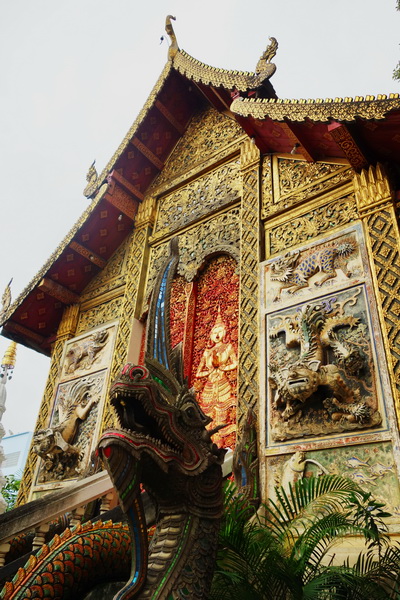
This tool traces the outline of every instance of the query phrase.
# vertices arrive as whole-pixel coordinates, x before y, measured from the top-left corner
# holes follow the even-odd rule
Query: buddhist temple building
[[[256,425],[259,497],[263,502],[275,488],[306,476],[333,473],[347,476],[388,504],[390,533],[400,535],[399,438],[400,400],[400,236],[398,218],[400,179],[400,95],[309,100],[280,98],[272,83],[277,42],[273,37],[253,72],[230,71],[205,65],[180,49],[170,21],[166,19],[170,41],[168,61],[138,117],[101,173],[92,164],[84,192],[91,204],[21,295],[1,311],[2,335],[52,358],[50,369],[18,498],[20,506],[96,474],[101,469],[93,455],[102,432],[117,425],[107,392],[125,362],[141,363],[150,301],[156,278],[168,255],[170,240],[178,238],[179,262],[172,289],[170,316],[172,346],[182,343],[184,373],[212,427],[227,424],[214,435],[216,445],[234,450],[243,438],[249,414]]]

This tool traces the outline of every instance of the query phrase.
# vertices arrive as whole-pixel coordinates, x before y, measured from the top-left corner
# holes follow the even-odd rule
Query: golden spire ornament
[[[8,347],[4,355],[1,365],[3,368],[6,367],[10,370],[14,369],[16,360],[16,351],[17,345],[15,341],[12,341]]]

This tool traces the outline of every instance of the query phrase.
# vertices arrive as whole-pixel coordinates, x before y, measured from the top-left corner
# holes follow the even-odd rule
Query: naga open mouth
[[[138,390],[133,393],[128,389],[119,389],[112,394],[111,401],[117,412],[120,427],[130,432],[131,436],[140,443],[143,447],[147,446],[160,454],[164,459],[166,455],[182,456],[184,444],[180,442],[170,434],[170,428],[166,426],[170,421],[168,412],[164,409],[156,409],[151,406],[151,402],[148,397],[145,390]]]

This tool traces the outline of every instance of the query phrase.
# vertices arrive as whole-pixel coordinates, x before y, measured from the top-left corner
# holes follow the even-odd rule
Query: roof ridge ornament
[[[0,323],[8,310],[11,304],[12,297],[11,292],[11,284],[13,280],[13,278],[11,278],[10,282],[6,285],[5,289],[2,295],[1,301],[0,314]]]
[[[171,22],[171,19],[175,21],[177,18],[171,15],[167,15],[166,19],[165,30],[170,38],[170,44],[168,52],[168,59],[172,61],[177,53],[178,53],[179,49],[176,36]]]
[[[276,65],[270,62],[276,54],[278,47],[278,43],[275,37],[269,37],[270,43],[265,50],[261,56],[256,66],[255,70],[255,74],[260,86],[265,80],[270,78],[274,74],[276,70]]]
[[[95,165],[96,160],[95,159],[89,168],[86,176],[87,184],[83,192],[85,197],[90,198],[97,189],[98,178],[98,174]]]

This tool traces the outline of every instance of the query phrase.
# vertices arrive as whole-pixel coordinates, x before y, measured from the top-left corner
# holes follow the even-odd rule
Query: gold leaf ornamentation
[[[327,122],[331,119],[339,121],[353,121],[357,118],[370,119],[383,119],[387,113],[400,108],[400,99],[398,94],[392,94],[393,98],[386,99],[386,97],[375,99],[373,96],[359,99],[346,98],[345,100],[339,98],[334,101],[330,98],[324,101],[320,99],[314,100],[260,99],[235,99],[230,106],[231,111],[238,115],[262,120],[269,118],[279,122],[288,119],[293,122],[302,122],[307,118],[313,121]]]
[[[238,136],[243,135],[243,130],[234,120],[219,113],[213,107],[196,114],[191,121],[184,135],[178,142],[163,170],[156,178],[150,189],[157,188],[169,180],[174,180],[182,174],[187,178],[196,165],[200,165],[210,158],[221,152],[229,145],[236,141]]]
[[[239,261],[240,235],[240,208],[234,208],[192,228],[179,236],[179,249],[180,258],[178,266],[178,274],[184,276],[187,281],[193,280],[208,255],[215,253],[226,253],[232,255],[238,263]],[[148,299],[153,288],[156,277],[164,261],[168,255],[168,242],[152,247],[145,298]]]
[[[77,331],[77,335],[107,322],[117,319],[120,315],[120,311],[122,303],[122,297],[118,297],[108,302],[100,305],[83,312],[80,315]]]
[[[127,250],[132,236],[128,236],[126,240],[121,245],[107,263],[104,269],[96,276],[92,280],[81,295],[81,301],[83,302],[101,295],[116,288],[123,286],[125,283],[125,266]]]
[[[142,274],[147,263],[148,250],[149,226],[143,226],[134,230],[127,260],[126,281],[125,292],[123,297],[117,298],[119,309],[119,323],[111,367],[110,378],[110,383],[115,379],[122,365],[125,364],[127,358],[128,344],[132,329],[133,320],[137,310],[137,305],[140,300],[139,294],[142,284]],[[115,412],[111,409],[108,393],[105,400],[102,421],[102,431],[116,425]]]
[[[386,334],[391,357],[391,361],[388,360],[388,366],[393,378],[397,393],[396,401],[397,419],[400,415],[400,285],[400,267],[399,252],[400,236],[393,207],[377,210],[366,218],[366,222],[372,250],[373,263],[376,275]]]
[[[303,161],[277,158],[278,181],[275,185],[274,202],[271,201],[271,196],[266,193],[265,185],[263,180],[263,188],[262,219],[268,218],[274,214],[286,210],[290,207],[319,194],[330,188],[335,187],[351,179],[353,172],[349,167],[341,165],[325,163],[310,163]]]
[[[258,273],[260,236],[259,227],[259,184],[260,156],[255,153],[256,148],[249,140],[242,145],[241,152],[243,194],[242,199],[240,220],[241,224],[240,233],[241,256],[240,265],[240,311],[239,366],[237,424],[239,430],[243,429],[245,417],[249,408],[255,408],[259,394],[259,353],[258,313],[259,277]],[[268,165],[264,163],[264,175]]]
[[[169,233],[180,229],[192,221],[223,207],[239,199],[241,195],[241,181],[239,161],[235,161],[222,166],[169,194],[159,200],[154,239],[158,239]]]
[[[284,224],[274,228],[269,231],[270,245],[270,250],[271,254],[290,248],[295,245],[307,240],[333,228],[350,222],[358,218],[357,210],[355,200],[353,194],[346,197],[335,201],[307,213]]]

